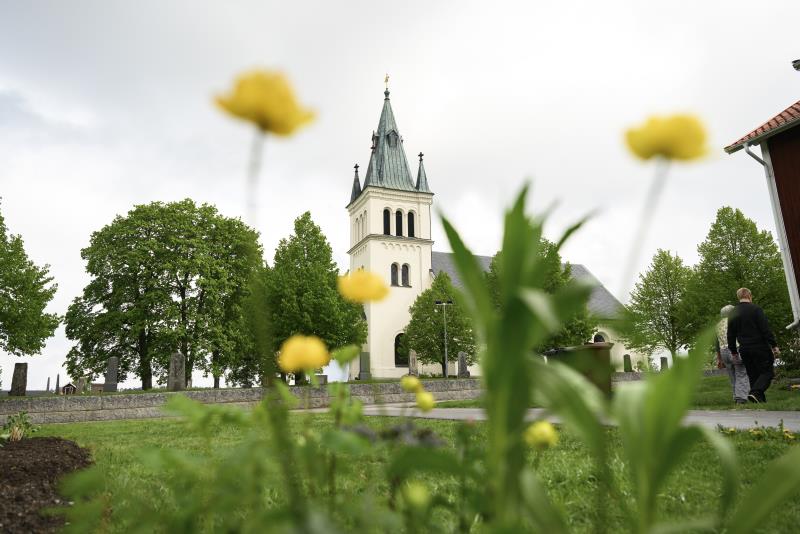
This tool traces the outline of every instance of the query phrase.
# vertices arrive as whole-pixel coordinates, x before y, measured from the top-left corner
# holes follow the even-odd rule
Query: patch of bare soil
[[[12,534],[23,533],[45,533],[56,532],[64,525],[63,517],[39,514],[42,509],[63,505],[63,499],[58,492],[58,480],[64,475],[92,464],[89,452],[71,441],[53,437],[26,438],[16,442],[5,442],[0,449],[0,532]]]

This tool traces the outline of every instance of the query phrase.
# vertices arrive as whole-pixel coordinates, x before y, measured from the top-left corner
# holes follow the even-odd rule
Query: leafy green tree
[[[52,336],[61,319],[55,314],[44,313],[46,306],[52,299],[57,289],[49,272],[49,266],[38,267],[27,257],[22,239],[19,235],[9,234],[3,217],[0,212],[0,349],[16,356],[32,355],[40,352],[46,339]]]
[[[445,358],[445,313],[447,324],[446,330],[448,355],[451,360],[457,357],[458,352],[462,351],[466,353],[469,364],[473,364],[476,357],[475,338],[470,320],[457,299],[455,290],[447,273],[441,271],[434,279],[431,287],[420,294],[410,308],[411,319],[405,330],[404,348],[416,350],[419,362],[430,364],[440,364],[442,368],[442,376],[447,376],[447,368]],[[440,306],[437,302],[452,302],[452,305]]]
[[[645,274],[641,274],[631,294],[631,298],[627,311],[629,321],[623,331],[629,347],[650,354],[660,349],[668,350],[674,357],[680,349],[688,346],[692,341],[695,329],[688,316],[686,303],[687,287],[692,274],[692,269],[684,264],[680,257],[659,248]]]
[[[294,220],[294,233],[287,238],[280,241],[275,253],[273,265],[267,278],[268,308],[271,314],[273,349],[278,350],[281,344],[293,334],[315,335],[322,339],[330,349],[350,344],[362,344],[366,338],[367,328],[362,316],[362,308],[343,299],[337,289],[338,268],[333,260],[331,247],[321,230],[312,220],[309,211]]]
[[[748,218],[738,209],[723,207],[718,210],[715,221],[711,226],[705,240],[698,247],[699,261],[689,287],[687,299],[690,315],[696,331],[719,318],[720,309],[725,305],[736,303],[736,289],[747,286],[753,292],[754,302],[764,309],[780,345],[784,347],[788,346],[793,335],[782,327],[793,322],[792,313],[782,261],[778,247],[770,233],[765,230],[759,230],[754,221]]]
[[[553,243],[542,237],[536,250],[537,255],[540,259],[539,267],[542,278],[542,290],[549,294],[554,294],[569,283],[573,278],[570,263],[562,263],[559,248]],[[538,353],[554,348],[579,345],[588,341],[597,325],[597,318],[591,317],[588,308],[584,307],[565,322],[558,333],[548,337],[545,341],[534,348]],[[499,270],[502,258],[499,252],[492,259],[489,270],[485,276],[495,307],[499,307],[500,298],[498,282]]]
[[[82,295],[74,300],[67,313],[66,335],[77,342],[66,358],[70,374],[101,373],[109,356],[119,356],[122,376],[132,371],[141,378],[143,389],[151,389],[153,373],[163,377],[168,366],[169,354],[179,349],[185,358],[187,380],[195,367],[221,375],[220,366],[231,364],[242,326],[242,301],[245,297],[251,275],[262,259],[256,233],[238,220],[222,217],[212,205],[197,206],[189,199],[180,202],[140,205],[91,236],[90,246],[82,251],[91,278]]]
[[[258,379],[262,386],[270,384],[277,372],[276,352],[274,346],[271,325],[271,317],[268,306],[269,295],[268,290],[268,282],[270,270],[267,266],[262,266],[254,274],[251,280],[249,293],[245,299],[243,305],[244,312],[243,316],[244,320],[242,335],[238,337],[239,346],[236,350],[236,356],[230,364],[226,380],[230,383],[246,387],[251,385]]]

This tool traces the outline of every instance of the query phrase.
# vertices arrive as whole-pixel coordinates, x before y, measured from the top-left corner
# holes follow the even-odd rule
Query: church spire
[[[403,145],[403,140],[400,135],[390,102],[388,86],[384,92],[385,98],[377,130],[373,133],[371,158],[365,178],[364,187],[368,185],[390,189],[409,191],[416,191]]]
[[[418,174],[415,188],[417,191],[429,193],[431,192],[428,184],[425,170],[423,162],[424,153],[420,152],[418,156],[419,160]]]
[[[352,203],[354,201],[360,196],[362,190],[361,187],[358,172],[359,165],[355,163],[354,168],[354,179],[352,189],[350,202]]]

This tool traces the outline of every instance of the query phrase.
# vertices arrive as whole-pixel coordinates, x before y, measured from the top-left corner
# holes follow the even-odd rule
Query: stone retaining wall
[[[636,381],[641,380],[646,377],[646,373],[638,372],[616,372],[612,374],[612,381],[617,382]],[[710,376],[727,376],[727,370],[713,369],[703,370],[703,376],[709,377]]]
[[[261,388],[245,389],[227,389],[186,391],[178,393],[164,392],[129,394],[89,395],[85,396],[77,395],[7,399],[0,401],[0,425],[4,424],[8,416],[25,411],[35,424],[151,418],[169,416],[163,411],[163,407],[171,396],[180,394],[202,403],[246,407],[251,407],[261,401],[263,393]],[[414,401],[414,395],[403,391],[398,382],[349,384],[351,396],[367,404],[410,402]],[[436,396],[437,400],[457,400],[478,398],[481,393],[480,379],[449,379],[445,380],[423,380],[425,388]],[[291,391],[303,404],[306,399],[310,408],[326,407],[329,403],[328,388],[324,386],[319,388],[291,387]]]

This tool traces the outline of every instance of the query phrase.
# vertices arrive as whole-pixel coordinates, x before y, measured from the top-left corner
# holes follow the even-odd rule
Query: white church
[[[431,208],[434,195],[428,182],[421,152],[415,181],[411,172],[399,130],[393,113],[387,88],[377,130],[373,132],[370,159],[362,185],[356,164],[348,210],[350,218],[351,244],[349,251],[351,271],[362,268],[377,273],[384,273],[391,288],[388,297],[379,302],[365,304],[364,311],[368,325],[368,337],[363,350],[368,354],[369,369],[360,369],[357,361],[349,370],[351,379],[357,376],[379,378],[399,377],[408,373],[408,358],[396,349],[410,318],[409,309],[419,295],[430,287],[435,276],[440,272],[447,272],[456,288],[462,286],[450,253],[434,252],[431,236]],[[590,312],[602,320],[614,318],[622,308],[621,303],[593,277],[584,266],[572,264],[573,276],[589,280],[596,285],[588,304]],[[610,328],[601,325],[596,335],[615,344],[612,350],[612,362],[618,370],[622,370],[623,354],[629,354],[634,362],[643,357],[623,347]],[[489,268],[491,256],[477,256],[485,271]],[[421,372],[440,372],[440,365],[420,367]],[[479,374],[479,366],[469,368],[473,376]],[[361,365],[367,365],[367,360],[362,358]]]

